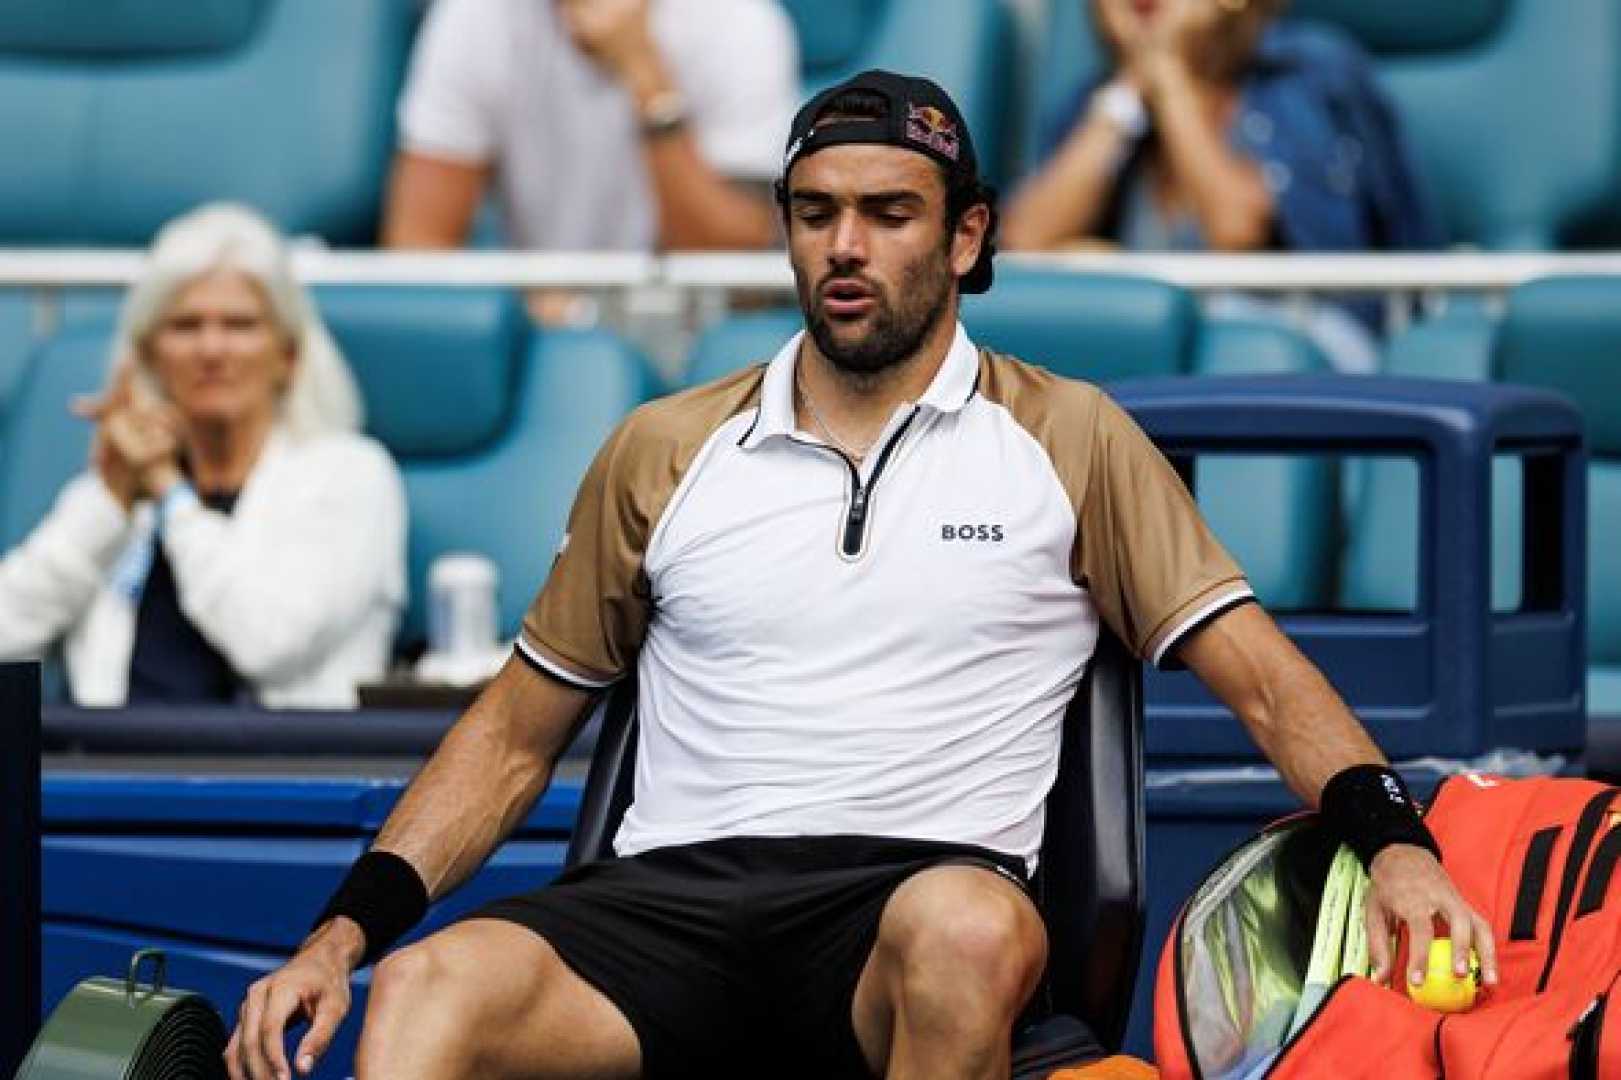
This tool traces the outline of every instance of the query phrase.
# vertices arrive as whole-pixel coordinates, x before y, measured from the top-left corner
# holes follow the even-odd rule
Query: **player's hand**
[[[1496,985],[1498,977],[1493,931],[1488,921],[1465,902],[1436,858],[1425,848],[1408,844],[1393,844],[1377,853],[1370,869],[1370,885],[1365,915],[1373,981],[1385,984],[1390,979],[1394,962],[1393,935],[1405,925],[1408,937],[1407,978],[1414,986],[1424,980],[1430,943],[1434,939],[1436,922],[1444,923],[1452,940],[1455,975],[1466,976],[1471,946],[1480,958],[1485,985]]]
[[[648,17],[648,0],[557,0],[559,13],[576,46],[591,59],[622,81],[628,81],[654,61],[657,55]]]
[[[231,1080],[291,1080],[293,1075],[284,1050],[284,1034],[291,1023],[305,1019],[311,1024],[293,1055],[299,1075],[308,1075],[327,1048],[351,1004],[350,975],[364,948],[363,938],[354,923],[342,918],[333,920],[314,935],[286,965],[252,984],[240,1008],[238,1022],[223,1054]]]

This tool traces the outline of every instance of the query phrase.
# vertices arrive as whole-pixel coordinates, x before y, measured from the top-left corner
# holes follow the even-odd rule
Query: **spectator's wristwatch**
[[[690,118],[690,109],[686,98],[679,90],[669,89],[654,93],[640,108],[640,130],[643,138],[658,139],[678,132],[686,127]]]
[[[1134,143],[1145,135],[1150,125],[1150,117],[1141,93],[1133,86],[1118,80],[1101,87],[1092,95],[1091,110],[1115,126],[1126,140]]]

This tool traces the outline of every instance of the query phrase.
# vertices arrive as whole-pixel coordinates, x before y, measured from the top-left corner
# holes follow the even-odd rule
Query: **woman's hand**
[[[1145,95],[1151,96],[1166,78],[1190,77],[1208,85],[1227,85],[1237,80],[1249,62],[1257,38],[1267,21],[1264,12],[1252,7],[1252,0],[1166,0],[1166,7],[1157,19],[1147,25],[1139,48],[1133,56],[1132,69]]]
[[[1202,57],[1216,47],[1224,35],[1225,23],[1232,18],[1232,11],[1217,0],[1167,0],[1166,6],[1156,19],[1145,25],[1130,59],[1130,70],[1145,95],[1151,98],[1168,79],[1188,76],[1201,69]]]
[[[1136,85],[1135,70],[1137,60],[1146,43],[1149,31],[1147,23],[1131,4],[1117,0],[1104,0],[1093,7],[1099,29],[1114,53],[1120,69],[1115,76]]]
[[[130,363],[120,365],[104,393],[99,396],[83,396],[75,398],[68,407],[73,414],[96,424],[91,443],[90,463],[109,491],[127,512],[140,493],[139,473],[123,456],[107,430],[106,422],[115,413],[130,406],[133,395],[133,369]]]
[[[129,466],[113,447],[102,426],[98,425],[92,436],[90,464],[114,498],[126,512],[131,508],[140,491],[139,477],[134,469]]]
[[[132,404],[106,413],[97,429],[98,456],[107,458],[103,479],[127,507],[136,497],[157,498],[180,477],[179,464],[181,430],[179,417],[171,407],[160,405],[137,406]]]

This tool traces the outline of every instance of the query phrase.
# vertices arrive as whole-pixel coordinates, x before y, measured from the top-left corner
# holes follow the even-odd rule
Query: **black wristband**
[[[420,876],[408,861],[394,853],[373,849],[356,861],[315,922],[315,928],[338,916],[348,917],[359,925],[365,937],[366,949],[359,966],[370,965],[424,917],[429,903],[428,891]]]
[[[1370,867],[1375,856],[1391,844],[1412,844],[1427,849],[1439,860],[1442,852],[1419,814],[1417,806],[1400,775],[1388,767],[1370,764],[1348,767],[1334,775],[1324,787],[1320,801],[1320,813],[1324,821],[1357,855],[1365,867]]]

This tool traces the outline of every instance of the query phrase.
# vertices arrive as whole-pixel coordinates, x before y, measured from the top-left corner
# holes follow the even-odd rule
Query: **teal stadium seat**
[[[965,299],[963,321],[978,342],[1046,366],[1063,375],[1095,381],[1158,375],[1327,372],[1327,360],[1305,337],[1279,325],[1258,320],[1201,320],[1192,294],[1160,281],[1118,276],[1077,277],[1053,271],[1003,268],[991,292]],[[1262,601],[1279,610],[1312,610],[1328,606],[1335,586],[1338,473],[1331,460],[1248,458],[1200,460],[1194,479],[1199,501],[1213,528],[1245,567]],[[706,382],[748,364],[766,361],[802,324],[797,310],[786,309],[742,314],[711,326],[694,344],[688,382]]]
[[[232,199],[256,206],[290,234],[316,233],[335,243],[362,243],[374,236],[393,129],[392,116],[409,44],[410,6],[397,0],[234,0],[163,4],[126,0],[19,0],[0,5],[0,143],[12,148],[0,173],[0,244],[146,244],[162,222],[207,200]]]
[[[0,5],[0,144],[8,148],[0,175],[0,246],[145,245],[166,220],[207,200],[234,199],[260,208],[290,235],[316,233],[333,243],[354,244],[374,237],[393,129],[393,109],[408,49],[411,12],[404,0],[223,0],[162,4],[141,0],[17,0]],[[0,291],[0,413],[22,360],[36,345],[28,294]],[[83,315],[79,297],[70,293],[60,308],[65,322]]]
[[[781,0],[797,28],[802,60],[802,81],[807,94],[818,92],[860,71],[876,67],[932,77],[952,93],[973,135],[983,169],[994,181],[1001,178],[1013,145],[1004,137],[1012,109],[1014,37],[1012,20],[1004,0]]]
[[[1442,210],[1450,240],[1497,249],[1549,249],[1596,215],[1621,204],[1621,7],[1612,0],[1430,0],[1421,3],[1357,0],[1293,0],[1289,15],[1339,26],[1373,54],[1379,76],[1395,102],[1420,167]],[[1090,0],[1047,0],[1048,27],[1027,121],[1026,163],[1033,163],[1037,137],[1087,77],[1101,68],[1102,52],[1089,26]]]
[[[640,355],[612,335],[598,331],[532,331],[513,295],[493,290],[424,289],[411,291],[331,287],[318,291],[319,302],[359,381],[366,403],[369,430],[393,452],[405,478],[409,509],[409,600],[399,639],[408,647],[424,639],[427,568],[438,554],[469,549],[491,557],[500,569],[499,620],[502,633],[515,634],[527,605],[550,567],[578,482],[597,447],[621,418],[651,393],[651,374]],[[9,550],[40,520],[64,483],[85,466],[90,427],[67,412],[66,403],[75,394],[96,392],[105,378],[110,321],[78,322],[36,349],[0,439],[0,545]]]
[[[10,550],[41,520],[66,482],[87,467],[91,426],[69,412],[68,405],[74,396],[97,393],[105,382],[112,323],[106,320],[85,320],[40,343],[31,353],[0,431],[0,551]]]
[[[1621,566],[1614,537],[1621,528],[1621,314],[1621,278],[1570,278],[1541,279],[1512,290],[1500,320],[1474,310],[1421,323],[1388,345],[1385,366],[1388,373],[1477,380],[1490,379],[1541,386],[1563,392],[1581,407],[1586,421],[1589,453],[1588,704],[1591,715],[1621,721]],[[1410,585],[1403,596],[1400,583],[1411,581],[1411,552],[1417,548],[1410,469],[1405,477],[1371,474],[1352,522],[1342,587],[1347,605],[1370,607],[1410,607]],[[1521,493],[1519,470],[1502,466],[1495,472],[1494,543],[1494,607],[1502,611],[1519,605]]]
[[[532,330],[515,296],[497,291],[332,288],[320,290],[320,303],[355,372],[367,404],[369,429],[393,452],[403,471],[409,504],[408,569],[409,600],[399,639],[408,650],[425,640],[427,571],[435,557],[450,551],[475,551],[490,557],[499,568],[498,618],[502,634],[516,635],[523,613],[550,569],[579,482],[598,447],[622,417],[652,394],[652,374],[642,356],[615,336],[599,330]]]
[[[25,290],[0,288],[0,418],[25,372],[27,357],[34,343],[33,314],[30,296]]]

